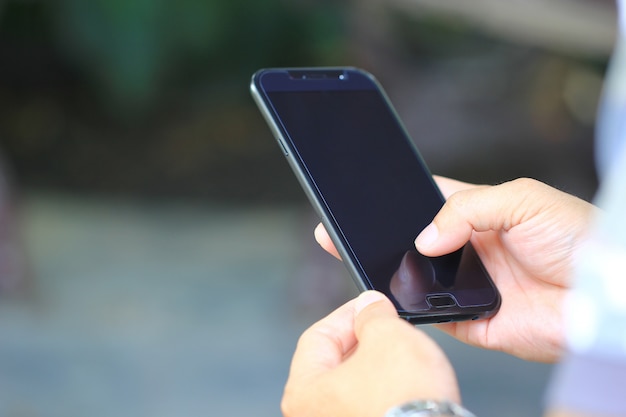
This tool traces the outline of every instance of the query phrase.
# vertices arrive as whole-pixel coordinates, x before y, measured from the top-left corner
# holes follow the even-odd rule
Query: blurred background
[[[275,66],[351,65],[365,68],[380,78],[432,172],[474,182],[495,183],[521,176],[533,177],[589,200],[597,188],[592,151],[595,113],[615,32],[615,4],[608,0],[364,0],[360,1],[210,0],[0,0],[0,416],[21,416],[278,416],[281,392],[296,339],[305,327],[357,293],[342,266],[315,245],[311,233],[317,221],[248,93],[249,78],[257,68]],[[444,346],[457,369],[466,405],[480,416],[540,414],[550,366],[522,362],[502,354],[478,351],[429,330]]]

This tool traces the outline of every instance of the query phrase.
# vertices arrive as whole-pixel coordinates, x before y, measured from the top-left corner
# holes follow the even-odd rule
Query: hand
[[[416,238],[416,248],[424,255],[437,256],[453,252],[470,239],[502,295],[502,306],[495,316],[486,320],[444,324],[437,326],[462,341],[476,346],[504,351],[524,359],[549,362],[557,360],[562,352],[564,340],[561,309],[564,296],[570,285],[574,253],[583,240],[595,208],[591,204],[534,180],[521,179],[494,186],[477,186],[436,176],[437,183],[448,200],[431,224]],[[317,227],[316,239],[326,250],[338,256],[323,227]]]
[[[325,417],[330,416],[353,417],[381,417],[392,407],[414,399],[446,399],[459,402],[459,391],[454,371],[441,349],[425,334],[399,318],[393,304],[383,294],[373,291],[367,291],[338,309],[306,330],[300,338],[294,355],[282,402],[282,409],[285,417]]]

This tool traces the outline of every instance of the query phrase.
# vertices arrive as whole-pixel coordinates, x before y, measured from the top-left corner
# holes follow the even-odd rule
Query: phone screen
[[[310,195],[322,208],[326,226],[331,228],[337,245],[342,247],[342,257],[349,257],[351,266],[364,288],[376,289],[388,295],[402,314],[412,316],[475,314],[465,310],[490,310],[500,301],[496,290],[470,245],[452,254],[436,258],[425,258],[414,249],[414,238],[432,220],[444,201],[423,161],[377,83],[358,71],[346,71],[341,79],[315,79],[307,84],[305,79],[282,76],[283,82],[260,83],[275,120],[280,127],[282,140],[289,156],[294,158],[298,173],[308,186]]]

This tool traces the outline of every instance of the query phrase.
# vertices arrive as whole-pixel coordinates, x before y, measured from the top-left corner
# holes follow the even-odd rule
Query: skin
[[[306,330],[300,338],[293,359],[281,406],[284,417],[317,417],[328,416],[357,417],[382,417],[390,407],[421,397],[432,399],[450,399],[460,403],[460,396],[455,374],[448,360],[437,344],[424,333],[399,318],[393,305],[383,294],[373,291],[368,291],[344,305]]]
[[[526,360],[553,362],[559,359],[563,348],[562,303],[570,284],[574,254],[583,241],[596,209],[589,203],[532,179],[520,179],[494,186],[478,186],[441,177],[435,178],[447,201],[428,227],[416,238],[416,247],[423,255],[436,256],[452,252],[471,240],[502,296],[502,304],[499,313],[487,320],[439,325],[441,329],[464,342],[479,347],[503,351]],[[315,237],[322,247],[337,257],[337,252],[322,225],[315,230]]]
[[[467,343],[489,349],[501,350],[524,359],[551,362],[559,359],[563,346],[561,304],[570,284],[574,254],[584,239],[595,210],[589,203],[533,180],[521,179],[495,186],[478,186],[438,177],[437,182],[448,201],[431,223],[416,239],[416,248],[425,255],[435,256],[451,252],[471,240],[504,298],[500,310],[492,319],[442,325],[441,329]],[[380,417],[391,407],[413,399],[448,399],[459,402],[460,396],[453,369],[442,351],[427,335],[399,318],[391,302],[379,292],[368,291],[344,305],[305,331],[298,342],[282,402],[285,417],[343,416]],[[339,256],[323,227],[319,226],[315,232],[316,239],[330,253]],[[549,416],[569,416],[569,410],[548,411]]]

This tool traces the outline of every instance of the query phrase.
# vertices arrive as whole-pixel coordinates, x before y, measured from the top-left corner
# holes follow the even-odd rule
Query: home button
[[[434,308],[446,308],[458,305],[457,304],[453,297],[448,294],[438,294],[434,295],[427,296],[428,303]]]

